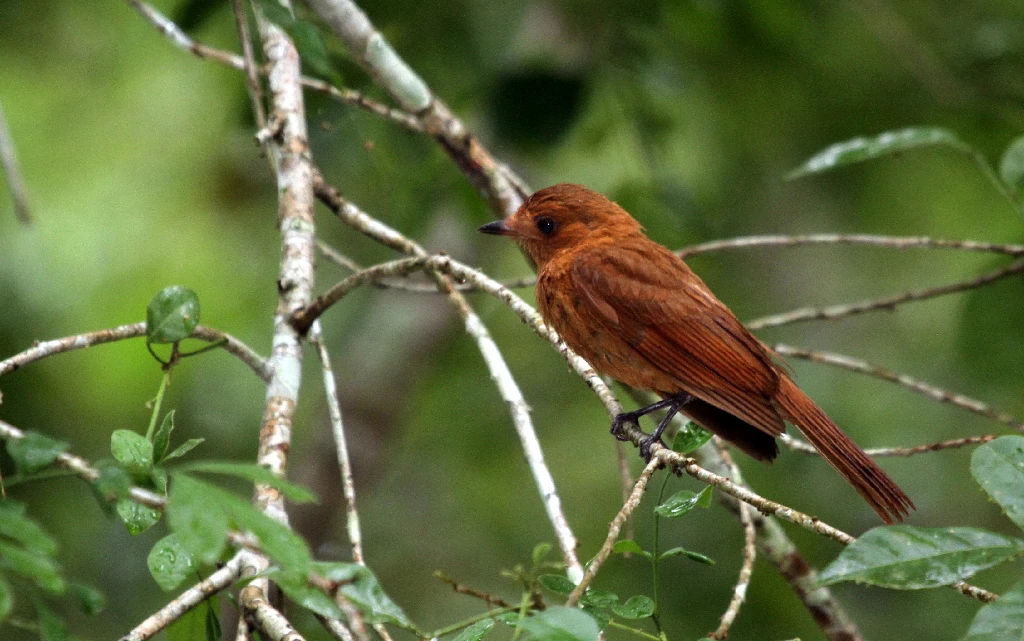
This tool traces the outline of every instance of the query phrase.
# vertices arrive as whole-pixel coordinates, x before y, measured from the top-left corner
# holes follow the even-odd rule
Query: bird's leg
[[[613,418],[611,432],[618,440],[629,440],[624,434],[623,426],[627,423],[633,423],[639,427],[639,418],[655,411],[668,408],[667,414],[660,422],[652,435],[642,440],[640,444],[640,453],[646,462],[650,460],[650,448],[653,443],[660,442],[660,437],[680,408],[692,400],[693,396],[684,392],[630,412],[620,413]]]

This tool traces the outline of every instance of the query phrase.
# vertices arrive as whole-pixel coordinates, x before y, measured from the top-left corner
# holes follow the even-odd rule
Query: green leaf
[[[283,7],[279,0],[257,0],[258,5],[268,19],[283,28],[291,38],[301,58],[303,69],[311,69],[324,78],[333,78],[336,73],[330,60],[327,48],[319,32],[314,25],[304,21],[297,20],[289,10]]]
[[[609,608],[619,603],[619,599],[618,595],[612,592],[603,590],[599,590],[591,588],[586,591],[580,598],[580,604],[597,608]]]
[[[678,518],[688,513],[693,509],[698,506],[706,508],[710,506],[711,498],[712,486],[708,485],[699,494],[686,490],[682,490],[678,492],[663,503],[655,508],[655,512],[660,515],[669,518]]]
[[[334,600],[323,591],[310,585],[308,579],[308,573],[302,572],[277,570],[266,574],[276,583],[290,600],[299,605],[325,617],[338,619],[342,618],[342,613]]]
[[[491,629],[495,624],[495,619],[484,619],[473,624],[466,628],[451,641],[480,641]]]
[[[568,595],[574,590],[575,586],[570,579],[562,575],[546,574],[538,577],[538,581],[547,589],[557,594],[564,595]]]
[[[5,441],[8,453],[14,461],[20,474],[28,474],[40,470],[48,466],[56,460],[58,456],[68,449],[68,443],[56,440],[38,432],[29,430],[24,432],[23,438]]]
[[[602,630],[606,628],[612,619],[612,613],[610,609],[606,607],[597,607],[581,604],[582,611],[592,617],[600,629]]]
[[[271,559],[281,567],[300,572],[308,573],[312,566],[312,557],[304,540],[286,525],[273,519],[258,509],[250,502],[213,486],[208,486],[207,496],[227,512],[240,529],[251,532],[258,540],[261,548]]]
[[[119,515],[126,526],[130,534],[134,536],[144,532],[158,522],[162,514],[161,511],[143,505],[131,499],[120,499],[117,503],[116,508]]]
[[[205,638],[206,620],[206,609],[201,607],[197,607],[187,612],[171,624],[167,629],[167,635],[168,641],[196,641]]]
[[[153,445],[153,455],[154,463],[158,464],[163,461],[169,449],[170,442],[170,438],[174,428],[174,418],[175,410],[170,410],[164,417],[159,428],[154,436]]]
[[[0,575],[0,624],[8,617],[14,606],[14,594],[9,584]]]
[[[1009,518],[1020,527],[1024,529],[1024,436],[1011,435],[1001,437],[982,445],[973,452],[971,459],[971,472],[978,483],[1003,509]]]
[[[1002,180],[1015,196],[1020,197],[1024,192],[1024,137],[1019,137],[1009,145],[1000,162],[999,173]]]
[[[644,550],[635,541],[626,539],[618,541],[613,545],[613,552],[621,554],[634,553],[642,555],[648,558],[652,558],[652,554]]]
[[[69,636],[65,623],[43,603],[41,599],[36,599],[35,604],[38,620],[39,628],[39,633],[41,641],[69,641]]]
[[[169,525],[182,547],[203,563],[211,563],[218,559],[224,550],[229,523],[228,513],[211,498],[210,485],[181,474],[175,474],[168,499],[167,516]]]
[[[556,606],[523,620],[522,625],[523,630],[529,634],[531,638],[541,641],[598,641],[599,628],[597,623],[592,616],[578,609]]]
[[[52,594],[63,594],[66,587],[64,580],[60,575],[58,567],[53,559],[0,541],[0,569],[9,570],[32,581],[43,590]]]
[[[873,137],[859,137],[832,145],[808,159],[805,163],[787,175],[787,179],[792,179],[829,170],[839,166],[860,162],[925,146],[946,146],[962,152],[972,152],[971,148],[948,129],[929,127],[914,127],[905,129],[886,132]]]
[[[112,501],[127,498],[131,487],[131,480],[126,472],[116,462],[106,459],[95,462],[94,466],[100,474],[93,482],[93,487],[99,495],[102,501]]]
[[[372,623],[394,623],[406,627],[412,627],[412,623],[398,605],[393,602],[383,590],[375,576],[368,568],[352,563],[332,563],[321,562],[313,564],[316,571],[328,580],[345,583],[340,590],[367,618]]]
[[[206,608],[200,607],[195,607],[182,614],[167,630],[167,641],[196,641],[206,638]]]
[[[702,554],[679,547],[674,547],[662,553],[659,557],[660,560],[674,556],[681,556],[702,563],[709,565],[714,565],[716,562],[711,558]]]
[[[168,477],[167,473],[163,468],[155,467],[150,470],[150,479],[153,485],[159,493],[166,495],[168,484]]]
[[[688,421],[684,426],[677,431],[673,439],[672,450],[678,453],[684,454],[688,454],[698,449],[706,443],[712,438],[713,434],[692,421]]]
[[[219,599],[217,595],[213,595],[206,601],[205,616],[205,632],[207,641],[220,641],[223,637],[219,615]]]
[[[1021,641],[1024,637],[1024,582],[1018,584],[1002,595],[995,601],[980,608],[975,616],[967,633],[960,641]]]
[[[966,578],[983,569],[994,566],[1024,551],[1024,541],[1007,537],[980,529],[960,527],[946,528],[922,528],[910,526],[889,526],[871,529],[849,546],[820,574],[818,583],[823,586],[845,581],[854,581],[897,589],[919,589],[947,585]]]
[[[8,499],[0,504],[0,534],[16,541],[29,550],[48,556],[52,556],[56,554],[58,547],[56,541],[34,521],[26,515],[26,509],[24,504]]]
[[[532,559],[534,566],[540,565],[552,548],[552,544],[544,542],[536,545],[532,552]]]
[[[151,550],[147,559],[147,564],[150,572],[157,584],[165,591],[171,591],[180,585],[197,570],[197,565],[193,556],[180,542],[176,534],[172,533],[158,541]]]
[[[182,286],[169,286],[160,291],[152,298],[147,307],[147,340],[151,343],[171,343],[180,341],[191,336],[199,322],[200,315],[199,297],[189,288]]]
[[[95,616],[101,612],[105,607],[106,603],[106,599],[103,593],[93,587],[76,583],[68,583],[68,593],[77,600],[83,612],[89,615]]]
[[[265,467],[253,464],[218,461],[204,461],[181,466],[177,469],[187,472],[200,472],[229,475],[271,486],[281,492],[285,497],[294,502],[301,503],[316,502],[316,497],[312,492],[305,488],[278,477]]]
[[[205,438],[191,438],[173,450],[163,458],[164,462],[175,458],[179,458],[184,456],[193,449],[204,442]]]
[[[129,430],[120,429],[114,431],[111,436],[111,452],[115,459],[131,474],[146,474],[153,465],[153,445],[143,436]]]
[[[653,599],[642,595],[636,595],[628,599],[625,604],[611,606],[611,609],[617,616],[628,619],[639,619],[651,617],[655,610],[655,605]]]

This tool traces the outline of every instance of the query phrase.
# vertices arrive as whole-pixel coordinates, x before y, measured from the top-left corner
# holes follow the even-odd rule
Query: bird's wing
[[[680,390],[657,390],[670,393],[685,391],[721,409],[774,436],[783,433],[784,423],[772,401],[778,387],[780,374],[768,351],[709,290],[681,259],[659,245],[645,239],[639,247],[626,244],[602,247],[599,251],[580,252],[571,266],[573,283],[581,294],[581,302],[612,331],[627,341],[643,359],[678,382]]]

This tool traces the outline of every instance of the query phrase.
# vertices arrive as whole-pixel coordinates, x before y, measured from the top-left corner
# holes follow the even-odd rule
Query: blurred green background
[[[567,180],[605,192],[634,214],[654,238],[673,248],[737,235],[847,232],[1020,242],[1023,221],[965,156],[929,148],[787,183],[787,172],[830,143],[913,125],[948,126],[993,162],[1024,129],[1024,14],[1018,1],[591,1],[391,0],[362,5],[395,47],[494,153],[536,188]],[[259,152],[242,75],[175,49],[123,1],[3,0],[0,4],[0,99],[15,138],[36,218],[32,228],[19,227],[0,184],[0,359],[40,340],[142,320],[149,297],[168,284],[187,284],[201,297],[204,321],[268,353],[280,246],[274,184]],[[506,411],[471,340],[437,296],[367,289],[349,297],[323,318],[343,397],[368,560],[391,594],[423,628],[440,627],[483,607],[430,577],[435,569],[514,601],[518,592],[499,572],[527,559],[536,542],[554,541]],[[530,271],[512,245],[474,232],[493,215],[435,142],[311,93],[307,98],[313,153],[331,182],[364,209],[429,246],[508,278]],[[831,323],[808,323],[760,333],[762,339],[851,354],[1024,415],[1024,287],[1018,277],[982,290]],[[690,263],[742,320],[807,305],[841,303],[969,277],[1008,262],[990,255],[845,247],[734,251],[696,257]],[[472,295],[525,392],[583,559],[594,554],[621,502],[614,447],[601,406],[551,349],[497,302]],[[107,456],[113,429],[144,431],[161,372],[138,339],[50,358],[1,379],[0,419],[72,442],[73,451],[92,460]],[[111,602],[98,618],[67,613],[82,638],[117,637],[168,600],[145,570],[145,556],[165,525],[134,538],[98,507],[83,482],[56,480],[11,489],[60,540],[67,573],[101,587]],[[863,446],[912,445],[1008,429],[873,379],[792,360],[800,384]],[[265,389],[245,367],[220,351],[179,366],[165,407],[177,408],[178,436],[207,439],[193,456],[253,460]],[[717,559],[715,567],[671,562],[663,577],[664,618],[671,639],[697,639],[716,626],[739,570],[742,529],[717,502],[711,510],[665,525],[663,547],[682,545]],[[346,558],[344,512],[315,359],[309,357],[291,462],[293,477],[319,493],[321,505],[294,511],[294,521],[322,559]],[[979,605],[949,589],[905,594],[844,584],[834,589],[869,639],[957,639]],[[969,450],[883,462],[916,503],[915,526],[974,525],[1014,532],[968,475]],[[785,451],[772,468],[740,461],[755,490],[857,534],[877,524],[876,517],[823,461]],[[730,639],[821,639],[810,616],[769,564],[758,561],[749,597]],[[239,50],[228,1],[160,0],[154,4],[207,44]],[[365,265],[395,257],[320,211],[321,238]],[[613,558],[596,584],[625,596],[652,591],[643,560]],[[822,567],[839,552],[838,544],[786,525],[811,562]],[[330,36],[326,37],[346,85],[385,100]],[[1019,579],[1019,563],[980,575],[978,583],[999,592]],[[649,547],[651,498],[639,509],[635,538]],[[321,260],[317,284],[324,289],[345,273]],[[700,488],[691,479],[671,479],[667,489]],[[310,639],[324,638],[314,622],[304,621]],[[4,627],[3,639],[35,638]]]

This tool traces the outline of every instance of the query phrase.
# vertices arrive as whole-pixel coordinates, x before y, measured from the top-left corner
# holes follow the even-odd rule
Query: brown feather
[[[899,519],[914,505],[901,489],[794,384],[786,370],[773,359],[773,352],[755,338],[679,257],[645,236],[640,225],[616,204],[597,193],[577,185],[560,184],[537,192],[509,219],[483,227],[484,231],[512,236],[538,265],[537,303],[543,317],[573,350],[585,358],[596,370],[631,386],[654,391],[667,398],[684,392],[696,398],[679,410],[756,459],[769,462],[777,455],[776,437],[784,432],[785,421],[792,422],[888,524]]]

